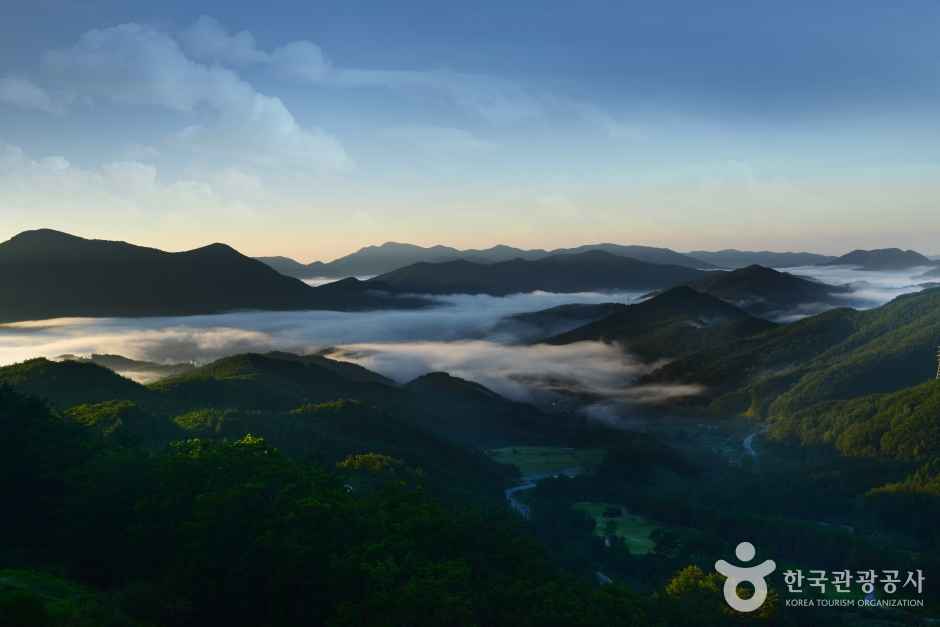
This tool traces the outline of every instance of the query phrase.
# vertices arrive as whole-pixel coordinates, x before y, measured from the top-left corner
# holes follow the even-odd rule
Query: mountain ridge
[[[933,379],[936,373],[936,349],[940,339],[940,287],[900,296],[878,308],[862,311],[846,308],[835,309],[772,329],[765,333],[743,339],[734,345],[699,351],[672,361],[646,377],[645,382],[654,383],[678,380],[707,386],[710,393],[693,401],[697,404],[705,403],[712,411],[722,414],[744,414],[759,418],[793,414],[823,402],[849,399],[867,394],[889,393]]]
[[[937,265],[931,259],[913,250],[903,250],[899,248],[885,248],[868,250],[857,249],[822,265],[845,265],[856,266],[866,270],[904,270],[916,267]]]
[[[279,256],[257,257],[261,261],[290,276],[303,279],[322,278],[338,278],[352,276],[372,276],[386,273],[421,262],[438,263],[449,261],[463,260],[484,264],[498,263],[515,259],[536,260],[559,254],[568,254],[599,250],[648,262],[697,268],[708,268],[712,265],[667,248],[635,245],[622,245],[610,243],[587,244],[569,248],[545,249],[523,249],[501,244],[483,249],[462,249],[441,245],[426,247],[392,241],[377,245],[366,246],[355,252],[329,262],[317,261],[305,265],[291,258]]]
[[[694,289],[710,294],[739,307],[754,315],[776,318],[787,315],[801,307],[817,305],[844,305],[845,301],[839,301],[839,294],[847,294],[852,290],[843,286],[834,286],[759,265],[752,265],[727,272],[714,272],[699,281],[690,284]]]
[[[807,252],[788,252],[762,251],[746,251],[732,248],[715,251],[694,250],[686,254],[710,263],[718,267],[729,268],[737,268],[755,265],[776,268],[817,265],[831,261],[837,257]]]
[[[703,278],[708,272],[687,267],[653,264],[601,251],[589,251],[578,253],[553,255],[533,261],[518,259],[490,264],[481,264],[463,260],[436,263],[422,262],[376,277],[366,283],[379,285],[400,293],[443,294],[486,294],[496,296],[537,291],[568,293],[598,290],[647,290],[664,288]]]
[[[543,343],[561,345],[587,341],[597,341],[620,344],[626,350],[645,359],[656,360],[672,358],[707,348],[712,348],[741,337],[749,337],[777,327],[774,323],[752,316],[745,311],[716,297],[684,285],[669,289],[647,300],[628,306],[610,315],[565,333],[543,340]]]
[[[412,308],[426,305],[427,301],[383,295],[379,284],[346,283],[340,286],[311,287],[299,280],[288,277],[224,244],[217,243],[182,252],[169,252],[119,241],[88,239],[49,229],[22,232],[0,245],[0,321],[9,322],[69,317],[166,316],[206,314],[248,310],[274,311],[327,309],[356,310],[383,308]]]

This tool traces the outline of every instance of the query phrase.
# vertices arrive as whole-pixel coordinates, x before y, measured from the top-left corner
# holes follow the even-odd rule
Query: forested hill
[[[648,378],[654,381],[679,381],[694,382],[708,386],[709,393],[697,401],[708,403],[714,411],[722,413],[746,413],[756,416],[789,415],[824,401],[850,399],[874,393],[892,392],[931,380],[936,372],[936,351],[940,338],[940,288],[899,297],[884,306],[866,311],[838,309],[804,319],[739,341],[735,345],[701,351],[667,364]]]
[[[917,386],[887,394],[865,395],[854,399],[823,402],[793,413],[775,416],[771,424],[771,434],[780,438],[794,438],[807,445],[831,444],[845,454],[856,456],[879,456],[918,461],[940,458],[940,381],[930,381]]]
[[[765,317],[783,317],[796,311],[801,307],[826,305],[833,306],[845,304],[844,296],[851,291],[848,287],[830,285],[758,265],[753,265],[726,273],[714,272],[702,279],[690,284],[693,288],[721,299],[745,310],[754,315]]]
[[[734,343],[737,339],[751,336],[776,327],[773,323],[752,316],[735,306],[687,286],[672,288],[644,302],[620,308],[610,315],[570,331],[545,340],[549,344],[568,344],[585,341],[600,341],[619,344],[632,353],[651,360],[675,357],[711,348],[717,350]]]
[[[419,263],[376,277],[372,282],[404,293],[443,294],[465,293],[472,294],[487,294],[499,296],[540,290],[565,293],[595,290],[643,290],[662,289],[703,278],[708,273],[692,268],[673,265],[653,264],[601,251],[590,251],[578,253],[552,255],[538,260],[517,259],[493,264],[482,264],[462,260],[438,263]]]
[[[292,460],[252,435],[229,441],[188,439],[151,453],[100,440],[34,401],[0,386],[0,487],[17,514],[0,517],[0,531],[6,539],[0,552],[0,624],[21,627],[146,627],[155,625],[239,627],[317,625],[379,626],[396,625],[582,625],[586,626],[691,624],[691,608],[679,610],[616,586],[600,589],[561,573],[508,514],[444,507],[421,490],[421,473],[383,454],[353,455],[333,468]]]
[[[922,254],[912,250],[904,250],[897,248],[886,248],[888,249],[865,250],[855,250],[827,262],[822,265],[846,265],[855,266],[867,270],[889,271],[894,270],[903,270],[916,267],[934,265],[934,262]]]
[[[0,486],[16,514],[0,517],[0,624],[49,627],[254,626],[338,625],[361,627],[471,625],[527,627],[580,625],[584,627],[728,624],[715,579],[695,569],[682,571],[670,588],[638,594],[617,583],[599,588],[587,578],[564,573],[504,505],[502,491],[516,473],[458,440],[484,441],[506,437],[494,421],[518,421],[517,438],[538,424],[542,440],[626,448],[618,456],[637,461],[636,451],[664,462],[672,456],[664,447],[644,448],[649,439],[597,427],[558,428],[559,415],[542,425],[539,412],[505,400],[483,387],[436,373],[401,388],[366,370],[315,356],[238,355],[148,386],[134,384],[93,363],[32,361],[0,370]],[[444,415],[478,419],[472,438],[432,419]],[[58,409],[22,393],[24,389],[48,398]]]
[[[376,285],[366,286],[354,280],[337,285],[313,288],[296,279],[284,276],[263,263],[244,256],[225,244],[214,244],[186,252],[172,253],[121,242],[90,240],[51,230],[26,231],[0,245],[0,321],[12,321],[84,316],[142,316],[203,314],[239,310],[287,310],[320,309],[352,310],[422,306],[424,301],[412,298],[402,299],[380,294]]]
[[[806,252],[745,251],[733,249],[726,249],[718,251],[693,251],[689,253],[693,257],[723,268],[741,268],[753,265],[758,265],[773,268],[783,268],[799,266],[818,265],[832,261],[835,257]]]
[[[504,245],[498,245],[483,249],[470,249],[462,250],[447,246],[438,245],[427,247],[395,242],[387,242],[381,245],[364,247],[355,252],[329,262],[318,261],[308,264],[303,264],[284,256],[262,257],[257,258],[285,275],[300,278],[329,277],[336,278],[379,275],[387,273],[418,263],[438,263],[459,260],[482,264],[492,264],[518,259],[534,261],[553,255],[601,251],[650,263],[682,266],[693,268],[707,268],[712,266],[708,262],[664,248],[638,245],[622,245],[610,243],[589,244],[571,248],[548,251],[541,249],[527,250]]]

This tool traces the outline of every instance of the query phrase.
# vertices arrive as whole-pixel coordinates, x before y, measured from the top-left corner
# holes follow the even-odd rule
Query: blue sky
[[[392,240],[477,247],[500,243],[550,248],[602,240],[692,248],[808,249],[834,253],[857,247],[902,246],[940,253],[940,142],[939,5],[935,2],[564,2],[235,2],[135,2],[111,0],[44,0],[5,7],[0,27],[0,237],[40,225],[178,250],[220,239],[250,254],[288,254],[305,260],[334,257],[366,244]]]

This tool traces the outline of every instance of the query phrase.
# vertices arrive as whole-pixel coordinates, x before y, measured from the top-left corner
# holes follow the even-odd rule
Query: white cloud
[[[29,80],[14,76],[0,77],[0,104],[5,104],[24,109],[41,111],[48,113],[60,113],[62,109],[43,88]]]
[[[574,394],[581,398],[592,398],[612,410],[613,404],[652,403],[675,397],[701,393],[701,387],[683,385],[641,386],[635,381],[655,366],[638,361],[615,346],[590,341],[566,346],[505,345],[502,341],[513,339],[493,331],[502,316],[562,302],[598,302],[613,298],[608,294],[566,294],[534,293],[503,298],[458,296],[442,299],[448,305],[422,310],[351,313],[319,311],[299,312],[248,312],[180,318],[106,319],[76,319],[0,326],[0,365],[38,356],[54,357],[63,354],[115,353],[155,362],[206,361],[241,352],[289,351],[303,353],[334,346],[332,357],[360,363],[402,383],[432,371],[444,371],[480,383],[514,399],[549,403],[563,395]],[[632,300],[634,296],[623,294],[619,299]]]
[[[238,65],[267,62],[269,56],[258,49],[253,35],[247,31],[229,34],[219,22],[213,18],[203,15],[197,19],[194,23],[180,34],[180,39],[189,54],[194,58],[205,61],[234,65]]]
[[[174,210],[190,212],[206,209],[225,209],[229,215],[260,196],[258,178],[232,167],[208,174],[203,180],[185,178],[173,181],[161,181],[156,167],[151,164],[131,160],[108,162],[96,167],[79,167],[60,155],[37,157],[29,156],[21,147],[0,142],[0,204],[5,216],[26,224],[34,223],[36,210],[42,209],[44,219],[67,224],[79,215],[86,220],[94,218],[104,221],[118,213],[125,216],[130,212],[148,211],[166,217]]]
[[[330,65],[319,46],[309,41],[295,41],[287,44],[274,50],[270,57],[270,61],[277,74],[283,78],[313,82],[320,81],[327,77],[331,69]]]
[[[236,67],[259,64],[269,66],[275,74],[285,79],[314,82],[322,80],[330,69],[330,65],[320,47],[312,42],[304,40],[294,41],[268,52],[262,50],[257,47],[254,36],[248,30],[230,34],[222,24],[212,17],[203,15],[179,35],[179,39],[185,49],[194,59]]]
[[[176,40],[169,35],[150,27],[132,23],[86,32],[72,48],[47,52],[43,61],[44,68],[57,83],[77,96],[91,100],[142,106],[156,106],[183,112],[199,112],[204,109],[214,114],[207,122],[191,126],[175,136],[173,144],[186,150],[205,164],[217,162],[276,170],[289,169],[307,173],[319,170],[332,171],[348,168],[349,158],[339,141],[321,130],[303,128],[280,99],[260,93],[230,69],[202,64],[187,57]]]
[[[230,34],[218,20],[203,15],[179,36],[189,54],[199,59],[225,64],[235,67],[253,64],[266,64],[273,73],[283,79],[345,87],[377,87],[397,89],[417,89],[432,90],[446,95],[461,109],[476,114],[493,123],[511,123],[541,115],[545,103],[515,82],[488,76],[439,69],[429,70],[393,70],[334,67],[316,43],[306,40],[294,41],[268,52],[259,49],[252,34],[246,31]]]
[[[438,91],[449,96],[456,105],[466,111],[474,113],[493,124],[510,124],[541,116],[545,112],[546,101],[513,81],[489,76],[442,70],[414,71],[348,69],[335,69],[325,79],[339,86],[355,87],[415,88]]]

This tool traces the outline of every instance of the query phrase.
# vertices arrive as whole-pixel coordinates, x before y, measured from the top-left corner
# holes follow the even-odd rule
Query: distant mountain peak
[[[404,299],[376,293],[374,286],[362,286],[355,282],[345,284],[341,290],[329,286],[313,287],[283,275],[257,260],[250,259],[227,244],[215,243],[186,252],[169,252],[116,241],[86,239],[49,229],[23,232],[0,246],[0,321],[37,320],[64,317],[190,315],[252,310],[353,310],[423,306],[427,301],[411,298]]]
[[[868,250],[857,249],[831,261],[827,265],[851,265],[870,270],[902,270],[917,267],[934,265],[934,262],[922,254],[912,250],[905,250],[898,248],[884,248]]]
[[[380,283],[400,293],[423,294],[486,294],[497,296],[538,291],[567,293],[600,290],[647,290],[665,288],[703,278],[707,272],[689,267],[650,263],[598,250],[554,254],[535,260],[517,258],[490,264],[459,260],[436,263],[422,261],[376,277],[369,282]]]
[[[844,303],[838,300],[838,295],[848,290],[843,286],[833,286],[792,274],[757,265],[750,265],[733,271],[715,272],[690,285],[695,289],[710,294],[744,309],[755,315],[765,315],[772,318],[781,315],[797,306],[824,303],[832,305]]]
[[[818,265],[831,262],[835,257],[807,252],[778,252],[765,250],[759,251],[750,251],[731,248],[716,251],[708,251],[694,250],[688,253],[692,257],[703,260],[719,267],[728,268],[741,268],[753,265],[775,268]]]
[[[298,278],[363,276],[386,274],[421,262],[440,263],[461,259],[481,264],[491,264],[517,260],[535,261],[558,255],[570,255],[593,251],[600,251],[620,257],[625,257],[653,264],[679,266],[698,269],[710,267],[710,263],[664,248],[611,244],[613,243],[590,244],[569,248],[549,251],[541,249],[525,250],[500,243],[488,248],[462,250],[441,244],[427,247],[387,240],[384,244],[365,246],[353,253],[326,263],[320,262],[304,265],[276,257],[263,257],[259,259],[284,274]]]
[[[474,395],[481,395],[489,397],[500,398],[498,394],[481,384],[454,376],[446,372],[434,371],[420,376],[406,384],[406,388],[413,389],[417,388],[451,393],[458,392]]]
[[[211,258],[219,260],[244,259],[249,259],[241,253],[229,245],[222,243],[214,243],[197,248],[185,253],[200,256],[204,258]]]
[[[38,228],[40,229],[26,230],[12,237],[10,241],[19,240],[59,240],[70,241],[83,240],[84,238],[50,228]]]

